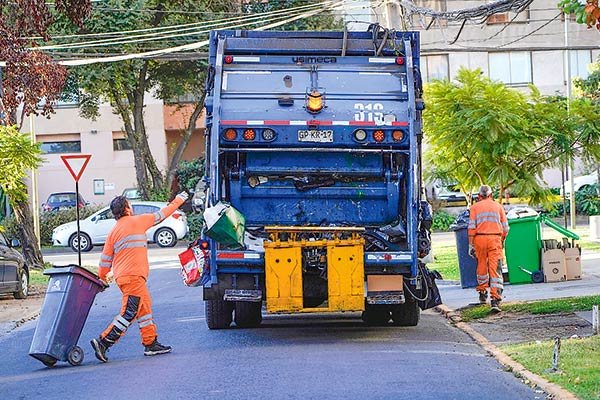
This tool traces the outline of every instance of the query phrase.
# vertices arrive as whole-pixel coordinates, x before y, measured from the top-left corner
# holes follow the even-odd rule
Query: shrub
[[[576,201],[577,213],[585,215],[596,215],[600,214],[600,186],[596,184],[594,185],[589,185],[577,191],[575,197]]]
[[[187,215],[187,219],[189,231],[188,236],[190,240],[194,240],[199,237],[203,229],[204,221],[202,213],[196,212],[192,212]]]
[[[450,226],[455,220],[456,218],[447,212],[442,210],[437,210],[439,211],[434,212],[433,216],[432,231],[448,231]]]

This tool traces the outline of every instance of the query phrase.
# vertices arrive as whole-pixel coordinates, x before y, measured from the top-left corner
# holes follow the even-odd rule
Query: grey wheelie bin
[[[88,315],[95,298],[96,294],[104,290],[106,286],[96,275],[85,269],[75,265],[71,265],[64,267],[55,267],[44,271],[44,275],[49,275],[50,279],[38,322],[30,348],[29,355],[39,360],[50,368],[55,365],[57,361],[67,361],[72,365],[79,365],[83,360],[84,352],[77,344]]]
[[[460,213],[450,228],[455,234],[461,286],[463,288],[471,288],[477,286],[476,270],[477,268],[477,260],[469,255],[468,225],[469,221],[469,210],[466,210]]]

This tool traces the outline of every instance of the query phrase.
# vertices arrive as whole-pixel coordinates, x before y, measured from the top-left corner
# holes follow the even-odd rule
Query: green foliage
[[[448,231],[450,226],[455,220],[456,218],[447,212],[443,210],[439,210],[433,213],[432,231]]]
[[[40,215],[40,240],[42,245],[52,245],[52,230],[58,226],[65,223],[71,222],[76,220],[76,208],[69,208],[69,209],[47,212],[42,212]],[[14,216],[4,219],[3,224],[6,231],[6,235],[11,238],[19,238],[19,226]],[[79,209],[80,213],[80,219],[84,219],[104,207],[100,206],[87,206]]]
[[[148,201],[168,202],[170,200],[171,196],[171,192],[170,188],[164,187],[154,187],[150,189],[148,197]]]
[[[194,212],[190,212],[192,213],[187,214],[187,219],[189,231],[187,236],[192,240],[199,238],[202,231],[204,225],[204,221],[202,213]]]
[[[562,0],[558,3],[558,7],[566,14],[574,14],[576,18],[576,22],[580,24],[586,23],[585,3],[583,4],[578,1],[580,0]]]
[[[193,191],[204,173],[204,159],[200,158],[191,161],[187,161],[183,160],[179,164],[176,174],[179,185],[180,190]]]
[[[576,202],[577,212],[584,215],[600,215],[600,186],[597,184],[593,185],[589,185],[583,188],[576,192]]]
[[[542,186],[542,173],[545,168],[558,165],[565,160],[577,156],[590,159],[600,159],[600,130],[593,129],[595,120],[588,116],[595,107],[589,100],[584,99],[571,102],[571,113],[567,112],[567,100],[553,96],[542,96],[536,88],[531,85],[529,98],[517,90],[509,88],[504,83],[493,81],[482,75],[480,70],[473,71],[460,69],[454,81],[435,81],[426,86],[424,98],[428,106],[424,113],[424,130],[428,139],[429,147],[425,155],[426,162],[429,167],[426,172],[430,179],[439,178],[458,182],[462,192],[468,194],[481,184],[488,184],[502,192],[508,188],[512,197],[529,197],[531,204],[548,204],[552,198],[550,191]]]
[[[16,126],[0,126],[0,172],[0,186],[13,204],[27,201],[27,188],[24,181],[29,170],[38,168],[42,163],[41,152],[39,144],[34,144],[30,141],[29,136],[20,133]]]

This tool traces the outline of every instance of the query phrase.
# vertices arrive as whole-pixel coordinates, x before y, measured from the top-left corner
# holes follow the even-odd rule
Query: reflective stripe
[[[480,224],[484,222],[489,222],[496,223],[500,225],[501,225],[501,222],[499,216],[491,217],[493,216],[482,216],[484,217],[477,216],[476,222],[478,223],[476,224]]]
[[[101,254],[101,258],[99,258],[103,261],[111,261],[113,260],[113,256],[105,255],[106,254]]]
[[[152,319],[152,314],[147,314],[142,316],[141,315],[138,319],[138,322],[141,322]]]
[[[155,323],[151,320],[147,320],[149,321],[139,322],[138,320],[139,327],[140,329],[150,325],[152,325]]]
[[[115,319],[122,323],[125,327],[129,327],[130,323],[129,321],[125,319],[122,315],[118,315]]]
[[[476,228],[476,224],[474,220],[470,220],[468,225],[468,229],[474,229]]]
[[[147,247],[147,243],[145,239],[143,242],[130,242],[123,245],[119,250],[120,251],[130,248],[138,248]],[[116,249],[115,252],[116,253],[117,253]]]
[[[503,283],[503,279],[501,278],[496,278],[492,277],[490,280],[491,282],[498,283]]]
[[[503,285],[500,283],[492,283],[491,282],[490,287],[494,288],[503,289]]]
[[[112,262],[109,262],[101,261],[99,264],[100,267],[111,268],[112,266]]]
[[[162,210],[154,213],[154,223],[156,224],[160,222],[165,219],[165,217],[162,211]]]
[[[488,282],[489,280],[489,275],[477,275],[477,280],[478,284],[483,284]]]
[[[115,249],[119,247],[126,242],[131,241],[147,239],[146,235],[144,234],[136,234],[132,235],[128,235],[114,244]]]
[[[113,323],[114,327],[115,327],[121,331],[124,332],[127,330],[127,326],[121,323],[121,321],[116,318],[113,321]]]

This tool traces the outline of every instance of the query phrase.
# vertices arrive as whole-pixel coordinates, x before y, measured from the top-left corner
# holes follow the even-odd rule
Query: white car
[[[575,192],[576,192],[588,186],[594,185],[599,183],[598,178],[598,174],[599,173],[595,172],[588,175],[586,175],[575,177],[573,183]],[[570,196],[571,190],[571,180],[567,180],[565,183],[565,190],[566,196]],[[562,194],[562,187],[561,189],[561,196]]]
[[[60,225],[53,230],[52,235],[52,241],[54,246],[69,246],[76,252],[79,245],[81,250],[86,252],[91,250],[94,245],[103,245],[111,229],[115,226],[116,222],[109,207],[106,207],[86,218],[80,221],[80,240],[77,240],[77,226],[75,221]],[[171,247],[175,245],[178,239],[181,239],[187,235],[188,229],[186,214],[177,209],[173,214],[159,224],[152,227],[147,231],[147,238],[149,242],[154,242],[161,247]],[[134,215],[156,212],[165,207],[168,203],[160,202],[130,201]]]

